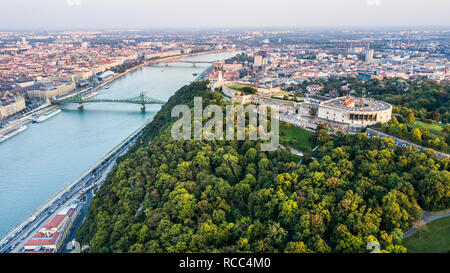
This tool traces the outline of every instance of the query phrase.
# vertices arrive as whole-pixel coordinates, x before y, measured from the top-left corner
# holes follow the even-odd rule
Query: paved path
[[[426,221],[424,222],[427,223],[428,223],[437,219],[448,217],[450,216],[450,211],[449,211],[438,214],[433,214],[426,212],[423,213],[422,220]],[[403,238],[404,239],[409,237],[414,234],[417,230],[416,228],[411,228],[411,229],[404,233]]]
[[[392,136],[376,130],[369,128],[367,128],[366,135],[370,137],[371,136],[378,136],[382,138],[389,138],[393,139],[396,145],[400,145],[403,147],[410,146],[410,145],[414,146],[422,151],[426,149],[431,149],[426,147],[421,146],[411,142]],[[435,152],[438,158],[445,157],[450,157],[450,155],[442,152],[438,151],[432,149]]]

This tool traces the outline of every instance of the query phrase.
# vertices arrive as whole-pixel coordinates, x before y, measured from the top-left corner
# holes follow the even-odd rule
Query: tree
[[[298,218],[298,205],[295,201],[291,200],[287,200],[281,204],[281,210],[279,214],[280,219],[282,223],[283,223],[287,226],[291,226],[295,224]]]
[[[330,137],[327,131],[328,130],[322,129],[318,129],[315,134],[315,142],[319,144],[323,144],[329,141]]]
[[[191,194],[189,194],[187,190],[183,188],[172,191],[169,196],[169,201],[166,206],[166,207],[179,221],[183,221],[187,218],[192,218],[195,214],[196,202],[195,197]]]
[[[422,219],[419,220],[413,223],[413,228],[417,229],[417,230],[419,233],[419,237],[421,240],[421,235],[422,231],[426,231],[427,229],[426,222]]]
[[[260,151],[261,141],[174,141],[171,137],[170,126],[175,121],[170,118],[171,107],[177,104],[192,105],[193,96],[203,96],[205,104],[216,103],[225,106],[220,94],[208,91],[204,83],[194,83],[181,89],[167,103],[143,132],[138,142],[118,162],[92,201],[85,220],[77,234],[77,239],[92,252],[319,252],[366,252],[368,240],[380,242],[384,252],[400,253],[407,250],[401,246],[402,233],[422,217],[422,209],[435,210],[450,207],[450,178],[448,158],[440,158],[430,151],[418,152],[414,145],[404,148],[396,146],[391,139],[368,138],[366,134],[343,134],[329,135],[324,126],[318,126],[315,137],[318,147],[313,154],[318,160],[296,162],[288,150],[267,152]],[[413,124],[392,126],[398,134],[413,130]],[[361,90],[356,79],[346,79],[353,89]],[[397,88],[394,80],[386,79],[387,88]],[[424,117],[429,114],[413,108],[416,117]],[[409,108],[396,108],[405,116]],[[422,139],[426,138],[426,130],[419,129]],[[343,83],[339,79],[337,88]]]
[[[247,158],[249,162],[256,162],[257,156],[257,150],[253,148],[249,148],[251,149],[248,149],[245,155]]]
[[[284,253],[307,253],[309,252],[306,246],[303,242],[299,241],[301,242],[291,242],[287,243]]]
[[[423,138],[427,138],[429,135],[429,131],[427,127],[421,127],[420,130],[421,134]]]
[[[422,139],[422,135],[420,130],[416,128],[414,128],[411,132],[411,139],[416,142],[420,142]]]
[[[399,123],[396,117],[394,115],[389,121],[388,123],[389,125],[398,126],[399,124]]]
[[[431,118],[435,121],[438,121],[440,118],[440,113],[437,111],[433,111],[432,114]]]
[[[416,119],[415,118],[414,114],[412,110],[409,110],[406,115],[405,120],[405,122],[412,122]]]
[[[336,235],[334,235],[338,238],[336,239],[337,243],[336,249],[341,252],[348,253],[353,253],[362,252],[365,245],[364,244],[364,240],[360,237],[354,235],[350,232],[346,226],[342,224],[338,224],[337,228],[336,229]]]
[[[242,91],[246,94],[255,94],[257,90],[256,88],[249,86],[244,86],[242,89]]]
[[[234,186],[234,190],[233,192],[236,199],[237,200],[241,202],[244,202],[248,197],[251,192],[251,187],[248,183],[242,182],[240,182],[235,185]]]
[[[434,139],[431,144],[433,148],[440,149],[442,146],[440,139],[437,137],[435,138]]]
[[[399,228],[403,230],[410,228],[410,223],[420,218],[422,213],[420,208],[415,202],[415,200],[411,200],[403,193],[398,190],[391,190],[387,195],[383,197],[382,202],[383,218],[385,226],[390,229]]]
[[[280,223],[275,223],[270,226],[268,231],[267,234],[267,238],[270,243],[274,246],[278,248],[282,247],[284,245],[287,238],[288,232],[282,227],[281,227]]]
[[[422,206],[426,209],[434,210],[448,208],[450,205],[450,182],[450,172],[444,170],[444,171],[433,170],[425,174],[424,178],[415,183],[418,192],[420,196],[420,202]]]

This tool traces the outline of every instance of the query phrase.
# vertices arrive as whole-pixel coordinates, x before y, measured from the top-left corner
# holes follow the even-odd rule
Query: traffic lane
[[[74,198],[78,199],[77,195],[80,190],[88,188],[91,184],[97,178],[99,173],[101,173],[102,179],[101,183],[99,185],[103,183],[106,178],[106,176],[116,164],[116,159],[120,156],[124,154],[135,141],[138,138],[134,138],[132,141],[120,149],[119,149],[117,154],[100,167],[95,173],[91,174],[89,173],[85,176],[76,184],[72,187],[68,198],[60,200],[67,192],[64,193],[54,201],[53,201],[52,205],[45,208],[43,208],[42,212],[38,216],[39,220],[35,229],[34,225],[30,227],[31,231],[27,228],[27,232],[28,236],[24,240],[20,237],[15,236],[5,247],[8,252],[18,252],[36,233],[44,224],[46,224],[50,217],[61,208],[65,206],[69,205]],[[21,230],[18,235],[21,235],[26,230]],[[56,206],[56,208],[49,209],[53,206]],[[11,250],[7,250],[13,246]],[[67,200],[67,202],[63,202]],[[46,213],[43,215],[41,214]]]
[[[83,188],[80,184],[81,184],[88,178],[88,182],[94,180],[92,175],[89,179],[89,174],[82,179],[81,179],[79,183],[73,187],[72,191],[68,195],[68,196],[62,199],[57,199],[53,205],[52,204],[53,208],[49,207],[45,208],[38,216],[38,218],[34,221],[38,221],[37,225],[34,229],[34,224],[25,230],[22,231],[18,234],[20,235],[23,233],[28,234],[25,239],[21,239],[24,237],[16,236],[8,245],[10,246],[15,245],[10,252],[17,252],[22,249],[25,244],[35,235],[38,230],[46,224],[50,217],[60,209],[71,204],[75,200],[77,199],[76,196],[79,190]],[[67,192],[63,194],[64,196]]]

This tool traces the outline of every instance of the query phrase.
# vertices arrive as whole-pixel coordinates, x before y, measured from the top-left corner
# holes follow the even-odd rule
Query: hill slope
[[[439,161],[432,152],[419,153],[413,148],[397,148],[392,141],[369,138],[365,134],[330,137],[323,128],[314,135],[315,144],[320,145],[315,155],[319,160],[297,166],[294,157],[286,150],[262,152],[258,141],[176,141],[171,138],[170,126],[176,119],[170,117],[170,111],[175,104],[186,104],[192,107],[194,96],[203,96],[203,105],[214,104],[225,105],[220,93],[207,91],[206,81],[182,87],[158,113],[133,148],[112,171],[92,202],[86,219],[77,234],[77,239],[92,252],[364,252],[368,241],[378,240],[383,250],[391,252],[406,252],[401,243],[402,230],[407,230],[422,214],[421,206],[428,209],[447,208],[450,204],[450,179],[448,159]]]

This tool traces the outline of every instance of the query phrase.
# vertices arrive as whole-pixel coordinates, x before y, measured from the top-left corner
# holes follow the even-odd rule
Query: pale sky
[[[241,27],[336,27],[399,26],[450,26],[450,0],[223,0],[219,1],[211,0],[0,0],[0,30],[31,29],[88,29],[111,28],[170,28]]]

